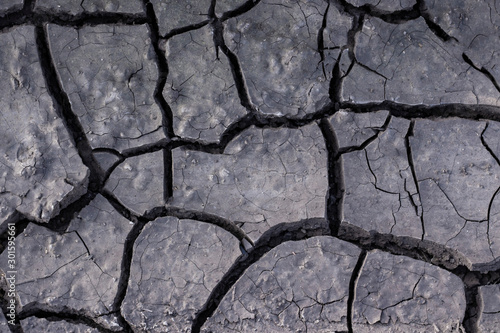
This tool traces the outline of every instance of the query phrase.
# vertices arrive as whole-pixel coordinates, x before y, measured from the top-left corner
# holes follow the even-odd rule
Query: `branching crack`
[[[405,144],[406,148],[407,158],[411,172],[413,181],[416,188],[417,194],[419,198],[420,212],[418,211],[418,207],[415,203],[411,194],[408,195],[415,208],[416,215],[420,217],[422,232],[421,240],[423,240],[425,236],[425,228],[424,211],[422,206],[422,200],[420,192],[419,184],[415,167],[412,150],[411,146],[410,139],[414,134],[415,120],[412,119],[409,126],[408,130],[405,136]]]
[[[196,315],[193,321],[191,333],[199,333],[206,320],[212,315],[224,297],[232,287],[251,265],[258,261],[265,254],[277,246],[288,241],[295,241],[304,240],[313,237],[330,235],[330,230],[326,220],[322,219],[311,219],[290,223],[283,223],[273,226],[263,234],[255,244],[255,247],[245,256],[240,256],[212,291],[208,299],[201,310]]]
[[[226,46],[224,38],[224,31],[223,20],[218,18],[215,13],[215,0],[213,0],[209,10],[209,15],[213,32],[213,37],[216,53],[216,58],[219,59],[219,48],[227,58],[229,62],[232,74],[236,87],[241,104],[247,111],[255,113],[257,110],[256,106],[252,103],[244,75],[237,55]]]
[[[462,53],[462,57],[465,62],[473,68],[478,71],[484,74],[492,83],[495,87],[498,92],[500,92],[500,87],[494,76],[491,73],[491,72],[484,67],[479,68],[479,67],[475,65],[469,57],[464,53]]]
[[[349,153],[356,151],[360,151],[363,150],[380,136],[380,134],[386,131],[390,122],[392,118],[393,117],[389,114],[384,123],[381,127],[377,128],[371,128],[375,133],[358,146],[350,146],[339,148],[339,154],[341,155]]]
[[[353,308],[356,297],[356,290],[358,281],[362,271],[363,266],[365,262],[367,255],[367,251],[363,249],[360,254],[353,270],[349,284],[349,294],[347,304],[347,325],[349,333],[353,333]]]
[[[156,103],[161,111],[164,134],[166,138],[171,138],[175,136],[173,128],[173,112],[163,95],[163,91],[165,87],[169,70],[165,54],[160,47],[160,36],[158,22],[152,3],[148,0],[143,0],[145,11],[148,18],[148,24],[150,32],[151,42],[153,46],[159,73],[154,93],[154,98]],[[163,196],[165,203],[173,196],[173,169],[171,153],[170,149],[164,149],[163,152],[164,174],[163,189],[164,187]]]

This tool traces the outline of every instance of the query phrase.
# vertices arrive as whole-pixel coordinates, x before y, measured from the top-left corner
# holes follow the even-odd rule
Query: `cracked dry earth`
[[[0,204],[1,332],[499,332],[500,322],[500,71],[500,3],[495,0],[246,0],[161,1],[101,0],[5,0],[0,3]],[[8,224],[16,224],[16,321],[8,323],[7,250]]]

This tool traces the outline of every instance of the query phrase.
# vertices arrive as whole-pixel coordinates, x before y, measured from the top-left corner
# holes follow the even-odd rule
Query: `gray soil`
[[[0,2],[0,313],[0,332],[222,332],[468,332],[498,332],[500,325],[500,94],[500,4],[493,0],[185,0],[9,0]],[[16,265],[8,261],[15,242]],[[16,280],[13,295],[9,279],[14,273]]]

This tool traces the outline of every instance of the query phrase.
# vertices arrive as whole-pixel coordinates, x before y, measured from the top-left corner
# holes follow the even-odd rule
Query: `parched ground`
[[[500,3],[495,0],[69,0],[5,0],[0,5],[0,332],[6,332],[463,332],[499,332],[500,323]]]

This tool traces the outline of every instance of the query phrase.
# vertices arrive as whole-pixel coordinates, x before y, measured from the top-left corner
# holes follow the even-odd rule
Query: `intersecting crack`
[[[8,0],[0,5],[0,99],[0,274],[0,330],[14,332],[67,331],[136,332],[219,332],[244,331],[350,332],[363,331],[468,332],[495,331],[500,322],[500,195],[500,98],[498,56],[500,13],[491,1],[359,0],[204,0],[200,1]],[[15,291],[11,282],[14,268],[16,276]]]

